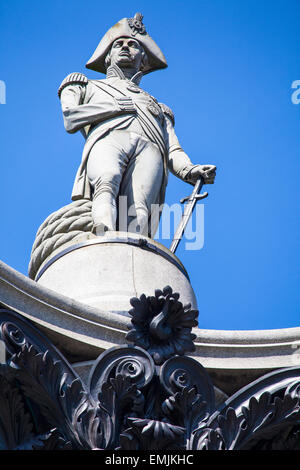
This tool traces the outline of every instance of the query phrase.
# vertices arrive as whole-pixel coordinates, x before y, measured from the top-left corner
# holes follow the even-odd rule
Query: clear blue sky
[[[211,329],[261,329],[299,326],[299,252],[300,105],[291,103],[291,83],[300,78],[300,0],[253,0],[119,1],[107,2],[96,0],[0,0],[0,79],[6,82],[6,105],[0,104],[1,134],[1,204],[0,260],[26,275],[31,249],[38,227],[50,213],[69,203],[74,176],[80,160],[83,143],[82,135],[69,135],[64,131],[57,89],[64,77],[71,72],[84,72],[91,78],[105,78],[84,68],[105,31],[120,19],[141,10],[148,31],[164,52],[169,65],[168,69],[150,74],[143,79],[142,86],[159,100],[172,108],[176,118],[176,131],[182,146],[194,163],[215,163],[218,168],[216,184],[208,187],[210,195],[205,201],[205,246],[200,252],[185,251],[183,243],[176,253],[188,270],[199,304],[199,327]],[[171,176],[166,201],[171,204],[190,192],[191,187]]]

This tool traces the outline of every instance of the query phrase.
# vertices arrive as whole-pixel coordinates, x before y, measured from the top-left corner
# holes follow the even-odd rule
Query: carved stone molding
[[[20,313],[26,318],[34,322],[37,327],[46,334],[70,362],[92,361],[102,352],[109,348],[123,344],[131,322],[130,316],[126,317],[94,308],[46,288],[42,286],[0,261],[0,301],[3,306]],[[194,340],[195,351],[190,354],[208,370],[216,385],[230,395],[248,383],[270,371],[291,366],[300,365],[300,328],[291,328],[272,330],[230,331],[201,329],[194,326],[192,333],[198,337]]]

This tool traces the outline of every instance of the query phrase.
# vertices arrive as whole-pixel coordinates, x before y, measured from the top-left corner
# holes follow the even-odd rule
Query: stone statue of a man
[[[139,87],[142,75],[168,66],[161,51],[153,40],[147,33],[140,14],[136,14],[134,18],[125,18],[121,20],[106,33],[86,66],[90,69],[107,74],[103,80],[90,80],[82,73],[73,73],[66,77],[59,89],[65,127],[68,133],[73,133],[80,130],[86,139],[81,164],[78,170],[72,194],[72,200],[83,198],[92,199],[92,215],[94,226],[93,230],[96,235],[103,234],[103,231],[118,229],[118,206],[119,196],[127,196],[127,206],[131,211],[128,217],[128,224],[132,227],[131,220],[135,219],[134,229],[147,236],[152,204],[163,204],[169,169],[174,175],[193,185],[201,175],[206,183],[213,183],[216,169],[215,165],[193,165],[180,146],[174,131],[174,117],[171,110]]]

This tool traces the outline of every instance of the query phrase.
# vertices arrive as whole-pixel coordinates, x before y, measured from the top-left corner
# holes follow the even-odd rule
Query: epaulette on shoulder
[[[58,90],[58,94],[59,98],[63,89],[67,86],[71,84],[80,84],[85,85],[88,83],[88,79],[87,78],[84,74],[80,73],[71,73],[64,79],[60,86]]]
[[[174,127],[175,124],[175,118],[173,113],[171,109],[166,105],[162,103],[159,103],[160,106],[164,114],[166,114],[171,120]]]

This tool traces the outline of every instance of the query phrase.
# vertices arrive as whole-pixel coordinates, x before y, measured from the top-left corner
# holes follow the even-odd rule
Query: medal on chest
[[[140,93],[147,97],[148,99],[147,105],[146,105],[148,110],[151,114],[157,118],[159,117],[162,118],[162,111],[156,99],[151,95],[146,92],[140,88],[134,83],[130,83],[126,87],[128,91],[135,93]]]
[[[156,117],[159,117],[161,114],[161,110],[158,104],[157,104],[153,101],[151,99],[148,101],[147,108],[151,113],[153,115]]]

